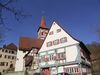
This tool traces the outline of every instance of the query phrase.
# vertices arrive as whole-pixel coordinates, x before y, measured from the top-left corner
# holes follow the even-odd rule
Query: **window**
[[[41,63],[41,56],[39,59],[39,63]]]
[[[66,52],[61,52],[63,53],[58,53],[57,56],[57,60],[64,60],[66,58],[65,53]]]
[[[12,56],[8,56],[8,59],[12,58],[10,57]]]
[[[75,68],[71,68],[71,72],[75,72],[74,71],[73,69]]]
[[[55,60],[56,60],[57,57],[55,53],[53,56],[54,61]]]
[[[40,62],[44,62],[45,60],[45,56],[41,56],[40,61]]]
[[[12,59],[14,59],[14,56],[12,56]]]
[[[75,68],[75,73],[78,71],[76,69],[78,68]]]
[[[59,61],[60,57],[60,53],[57,54],[57,58]]]
[[[48,33],[50,34],[48,35],[53,35],[53,31],[52,31]]]
[[[6,64],[4,62],[0,62],[0,66],[4,66]]]
[[[8,62],[6,62],[6,66],[8,66]]]
[[[16,59],[16,55],[14,58]]]
[[[57,29],[57,33],[61,32],[61,29]]]
[[[9,54],[11,52],[9,49]]]
[[[8,50],[5,50],[5,52],[8,52]]]
[[[65,59],[66,55],[65,57],[65,52],[61,53],[60,54],[60,59]]]
[[[7,55],[5,55],[4,58],[7,58]]]
[[[63,43],[67,42],[67,37],[64,37],[60,39],[60,42]]]
[[[68,67],[67,72],[69,73],[70,72]]]
[[[2,56],[2,54],[0,54],[0,59]]]
[[[41,32],[41,35],[45,34],[43,33],[45,32]]]
[[[11,51],[12,54],[14,54],[14,51]]]
[[[49,61],[49,56],[45,56],[45,60],[46,62]]]
[[[82,56],[80,57],[84,60],[86,59]]]
[[[78,68],[76,68],[76,72],[78,72]]]
[[[2,52],[4,52],[4,49],[2,49]]]
[[[52,42],[50,41],[51,42],[47,42],[47,47],[48,47],[52,46]]]
[[[50,60],[53,60],[53,54],[50,55]]]
[[[13,68],[13,64],[10,64],[10,68]]]
[[[55,45],[59,44],[59,39],[55,40],[53,42],[54,46]]]

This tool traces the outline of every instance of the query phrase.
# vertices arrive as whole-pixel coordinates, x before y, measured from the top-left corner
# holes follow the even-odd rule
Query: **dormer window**
[[[53,41],[53,45],[55,45],[59,44],[59,39]]]
[[[52,41],[48,42],[47,43],[47,47],[53,46],[52,45]]]
[[[49,34],[49,35],[53,35],[53,31],[52,30]]]
[[[57,29],[57,33],[61,32],[61,29]]]
[[[64,37],[60,39],[60,42],[63,43],[67,42],[67,37]]]

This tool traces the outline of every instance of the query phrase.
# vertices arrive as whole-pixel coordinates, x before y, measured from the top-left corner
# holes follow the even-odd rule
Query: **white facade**
[[[71,62],[76,60],[78,55],[78,50],[77,46],[69,46],[71,47],[66,47],[66,62]]]
[[[15,71],[24,71],[25,69],[25,62],[23,58],[27,52],[24,52],[20,50],[18,50],[17,53],[17,57],[15,67]]]
[[[67,33],[55,22],[54,21],[49,32],[40,50],[39,51],[40,56],[44,56],[45,54],[45,58],[47,56],[48,58],[50,54],[52,54],[56,56],[58,56],[55,54],[60,53],[61,53],[65,52],[66,58],[65,56],[66,60],[67,61],[63,60],[65,61],[59,61],[62,62],[70,62],[75,61],[78,55],[78,49],[77,44],[78,46],[79,42],[75,40]],[[54,65],[55,64],[55,60],[50,60],[52,61],[48,61],[48,65],[49,64]],[[63,39],[65,36],[67,40],[64,41],[66,42],[61,43],[60,41],[62,37]],[[53,44],[56,39],[58,40],[59,38],[59,44],[55,45],[53,45]],[[47,44],[48,42],[52,42],[52,46],[48,47]],[[45,66],[45,65],[47,62],[41,62],[40,65]],[[56,31],[59,30],[59,32]],[[51,33],[53,34],[50,34]]]
[[[49,61],[45,62],[46,61],[39,63],[41,67],[43,67],[47,65],[48,64],[49,66],[52,65],[50,66],[55,65],[59,64],[57,65],[62,64],[66,64],[64,63],[68,64],[66,63],[70,64],[68,63],[73,62],[79,61],[79,56],[78,58],[79,54],[78,50],[77,45],[76,46],[72,46],[61,48],[55,50],[47,51],[49,52],[44,52],[40,53],[40,58],[42,61],[42,57],[45,56],[45,59],[47,56]],[[63,60],[62,59],[58,61],[55,61],[57,60],[53,58],[58,56],[56,55],[61,53],[63,53],[65,56]],[[53,57],[52,58],[52,56],[53,56]]]
[[[44,41],[44,42],[40,50],[39,51],[39,60],[40,60],[39,64],[40,68],[44,69],[45,68],[49,68],[51,69],[50,74],[48,74],[46,75],[51,75],[55,74],[54,75],[59,73],[63,73],[65,72],[71,74],[80,73],[82,75],[82,72],[88,72],[85,70],[87,70],[85,66],[84,68],[81,64],[81,60],[82,62],[81,56],[82,52],[81,51],[81,47],[79,46],[80,42],[75,39],[69,34],[62,29],[56,22],[53,22],[53,23],[45,40]],[[48,70],[46,71],[49,73]],[[43,71],[45,74],[44,70]]]
[[[53,23],[46,38],[40,50],[39,49],[39,53],[45,51],[54,49],[65,46],[69,46],[72,45],[80,43],[79,42],[75,40],[67,33],[55,22],[53,22]],[[47,47],[47,42],[57,40],[55,39],[60,39],[64,37],[67,37],[67,42],[62,44],[54,45],[50,47]],[[59,30],[60,28],[60,32],[57,32],[57,30]],[[52,33],[53,31],[53,34],[50,35],[50,33]]]

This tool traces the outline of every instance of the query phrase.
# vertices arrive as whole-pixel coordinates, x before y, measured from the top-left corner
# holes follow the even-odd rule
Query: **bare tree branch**
[[[6,27],[4,18],[3,14],[4,16],[4,11],[2,10],[6,10],[7,12],[6,13],[10,12],[12,15],[13,13],[13,15],[18,22],[21,18],[24,18],[29,16],[31,15],[27,15],[21,10],[23,9],[19,10],[15,7],[11,7],[11,5],[10,4],[16,1],[19,1],[17,0],[4,0],[6,1],[0,0],[0,29],[1,29],[2,26],[4,29],[5,30],[11,31],[13,29],[11,29],[7,27]],[[2,38],[3,37],[1,36],[5,33],[0,31],[0,39],[1,40]],[[3,33],[2,35],[1,35],[1,33]]]
[[[6,6],[7,5],[16,1],[18,0],[8,0],[4,5]]]

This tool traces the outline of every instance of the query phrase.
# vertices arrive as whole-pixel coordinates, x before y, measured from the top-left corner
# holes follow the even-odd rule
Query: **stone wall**
[[[24,75],[26,73],[23,71],[19,71],[21,72],[11,72],[5,73],[2,75]]]
[[[30,70],[32,71],[28,71],[28,73],[24,71],[12,72],[5,73],[2,75],[33,75],[35,73],[39,73],[39,70],[34,70],[36,71]]]

